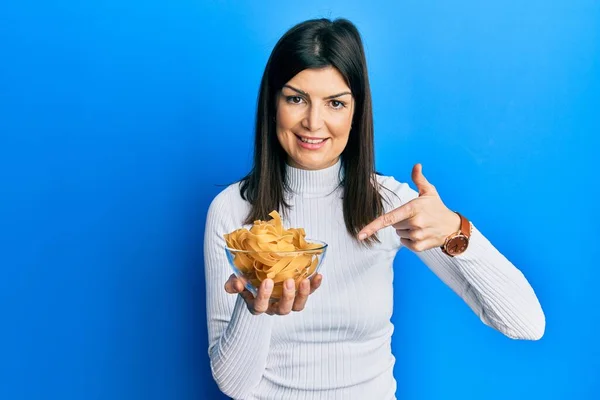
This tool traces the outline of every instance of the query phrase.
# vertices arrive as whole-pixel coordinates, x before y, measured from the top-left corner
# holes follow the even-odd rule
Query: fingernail
[[[286,288],[290,290],[294,289],[295,285],[294,286],[294,281],[292,280],[287,280],[285,284],[286,284]]]
[[[361,240],[364,240],[367,236],[367,234],[365,233],[360,233],[358,237],[360,241]]]
[[[266,290],[271,290],[273,287],[273,281],[270,279],[269,279],[265,281],[265,286],[264,286]]]

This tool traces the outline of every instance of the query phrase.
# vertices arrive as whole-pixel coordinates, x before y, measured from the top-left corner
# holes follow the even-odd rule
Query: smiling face
[[[354,108],[354,100],[350,90],[343,77],[333,66],[320,69],[307,69],[300,72],[285,84],[278,96],[277,103],[277,135],[279,142],[288,156],[288,164],[293,167],[302,169],[315,170],[326,168],[336,163],[347,144],[352,123]]]

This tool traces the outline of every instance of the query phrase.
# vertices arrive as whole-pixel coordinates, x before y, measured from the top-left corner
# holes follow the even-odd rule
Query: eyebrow
[[[286,87],[298,93],[310,98],[310,95],[307,93],[299,89],[298,89],[286,84],[286,85],[283,86]],[[344,95],[351,95],[351,92],[347,91],[329,96],[326,97],[325,100],[333,99]]]

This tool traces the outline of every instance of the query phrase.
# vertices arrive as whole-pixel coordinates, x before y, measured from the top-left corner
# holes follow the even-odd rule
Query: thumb
[[[243,292],[245,288],[244,289],[244,284],[234,275],[236,274],[232,274],[229,278],[225,284],[225,291],[231,294],[235,294]]]
[[[412,179],[416,186],[419,192],[419,196],[426,195],[437,195],[437,192],[435,188],[425,177],[422,172],[422,165],[419,163],[413,167],[412,174]]]

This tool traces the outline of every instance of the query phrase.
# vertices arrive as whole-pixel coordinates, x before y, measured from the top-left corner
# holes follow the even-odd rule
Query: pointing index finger
[[[359,240],[363,240],[375,234],[382,229],[393,225],[410,218],[414,215],[414,210],[412,204],[409,202],[377,218],[366,226],[360,231],[358,236]]]

